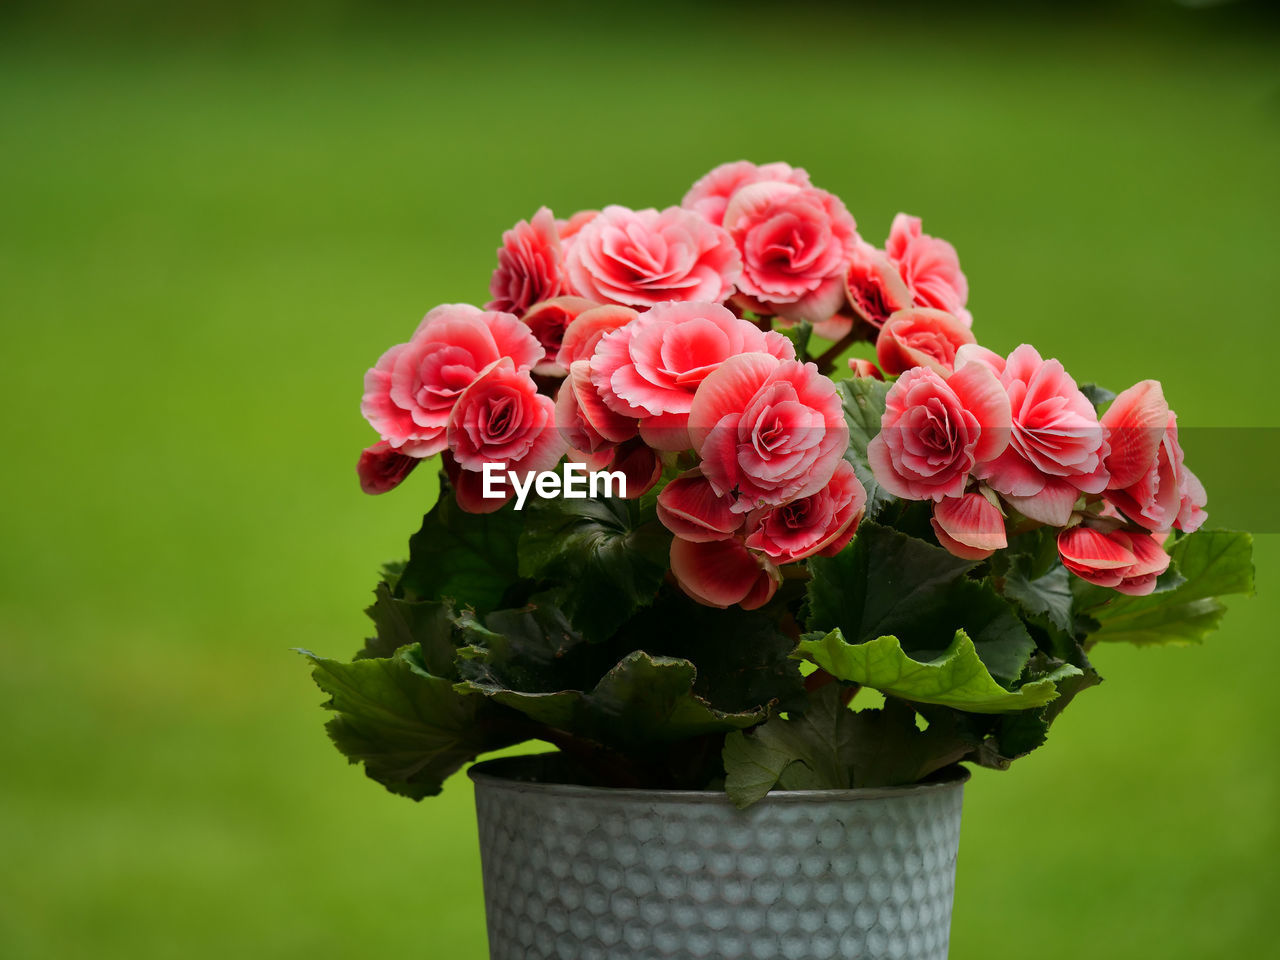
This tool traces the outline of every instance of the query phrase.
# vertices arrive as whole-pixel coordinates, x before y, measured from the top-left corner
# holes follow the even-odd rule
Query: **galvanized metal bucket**
[[[777,792],[740,812],[721,793],[611,789],[552,782],[555,762],[552,755],[491,760],[470,768],[475,785],[491,960],[616,960],[715,958],[719,960],[826,960],[943,960],[947,957],[965,770],[957,769],[949,779],[899,788]]]

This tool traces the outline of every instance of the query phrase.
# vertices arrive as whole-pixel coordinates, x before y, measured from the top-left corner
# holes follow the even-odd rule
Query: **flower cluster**
[[[334,716],[328,724],[335,746],[393,792],[426,797],[474,756],[534,740],[557,745],[577,781],[600,786],[719,789],[743,807],[772,790],[840,789],[917,783],[960,761],[1002,769],[1042,743],[1063,707],[1100,680],[1093,649],[1108,640],[1147,645],[1196,641],[1216,627],[1224,609],[1215,598],[1254,589],[1248,534],[1204,529],[1206,492],[1184,462],[1177,421],[1158,382],[1146,379],[1118,395],[1077,381],[1027,343],[1000,354],[979,343],[956,248],[899,213],[880,248],[862,238],[846,206],[795,166],[741,161],[716,167],[692,185],[680,205],[639,211],[613,205],[560,219],[546,207],[504,232],[485,305],[439,305],[366,373],[362,412],[380,437],[358,459],[360,485],[373,495],[396,488],[427,458],[438,458],[443,482],[402,562],[385,566],[368,612],[378,631],[349,663],[309,655]],[[844,710],[864,688],[880,692],[884,704]]]
[[[1006,546],[1009,521],[1061,528],[1056,540],[1063,565],[1082,579],[1132,595],[1149,594],[1171,561],[1161,545],[1173,529],[1191,533],[1204,523],[1205,490],[1183,461],[1175,418],[1157,381],[1146,380],[1118,395],[1102,417],[1057,359],[1046,360],[1031,346],[1023,343],[1005,358],[976,344],[952,314],[915,309],[907,321],[899,313],[880,330],[876,352],[887,373],[907,366],[888,393],[880,433],[869,443],[868,457],[878,483],[898,498],[933,502],[931,523],[939,543],[959,557],[981,560]]]
[[[876,361],[850,360],[854,376],[897,378],[888,393],[880,431],[866,450],[867,465],[882,489],[903,500],[931,501],[935,539],[954,554],[977,561],[1004,547],[1019,524],[1056,527],[1062,564],[1080,577],[1131,594],[1150,592],[1169,561],[1162,544],[1170,530],[1192,531],[1204,521],[1205,491],[1184,464],[1175,420],[1156,381],[1144,381],[1119,396],[1102,417],[1062,366],[1024,343],[1005,358],[976,344],[967,304],[968,284],[952,244],[923,232],[920,218],[898,214],[882,249],[864,241],[843,202],[788,164],[737,162],[716,167],[692,186],[678,207],[638,210],[612,205],[559,220],[545,207],[503,234],[486,309],[456,303],[431,310],[408,342],[389,349],[366,375],[362,412],[382,438],[360,457],[362,488],[376,494],[397,486],[421,459],[439,454],[460,507],[476,514],[498,510],[527,476],[567,460],[622,473],[632,499],[660,486],[655,514],[673,536],[669,569],[685,593],[708,605],[758,607],[772,599],[786,564],[839,551],[855,533],[867,496],[847,455],[849,433],[836,385],[775,329],[804,322],[839,346],[861,337],[874,340]],[[482,481],[486,463],[499,467],[499,496]]]

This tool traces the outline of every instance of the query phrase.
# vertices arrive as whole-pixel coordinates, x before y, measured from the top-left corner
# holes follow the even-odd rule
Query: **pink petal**
[[[1010,441],[1011,411],[1009,396],[996,376],[989,367],[981,363],[970,363],[956,369],[947,382],[967,410],[974,415],[982,430],[973,452],[976,463],[981,464],[995,459],[1005,450]]]
[[[694,599],[706,605],[724,608],[746,601],[760,605],[768,599],[761,600],[762,593],[772,594],[772,589],[760,582],[761,573],[768,576],[757,559],[736,539],[708,542],[691,542],[678,537],[673,540],[670,555],[672,572],[681,588]]]
[[[947,498],[934,504],[933,511],[933,523],[936,533],[940,528],[949,539],[970,549],[989,554],[995,550],[1005,548],[1007,544],[1004,519],[999,510],[983,495],[975,492],[955,498]]]
[[[1109,489],[1124,489],[1138,481],[1150,468],[1155,459],[1164,436],[1169,416],[1169,409],[1159,381],[1145,380],[1122,392],[1102,417],[1100,423],[1107,430],[1111,453],[1106,460],[1106,467],[1110,474]]]
[[[1133,552],[1116,539],[1092,528],[1079,525],[1060,532],[1057,539],[1058,550],[1064,561],[1097,570],[1116,570],[1132,566],[1138,561]]]

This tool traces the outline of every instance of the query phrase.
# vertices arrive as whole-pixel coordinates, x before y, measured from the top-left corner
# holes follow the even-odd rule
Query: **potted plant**
[[[439,458],[440,495],[409,542],[408,560],[385,566],[368,613],[377,630],[351,662],[308,655],[332,713],[327,728],[338,749],[391,791],[420,800],[479,755],[536,740],[554,753],[492,761],[474,767],[491,950],[494,957],[946,957],[965,762],[1000,769],[1043,744],[1052,723],[1077,694],[1101,681],[1091,658],[1100,643],[1193,643],[1217,626],[1221,595],[1252,591],[1251,541],[1246,534],[1204,529],[1206,493],[1184,462],[1175,417],[1158,382],[1146,379],[1118,395],[1084,384],[1025,343],[1003,357],[977,344],[955,249],[899,214],[882,249],[863,241],[843,203],[790,165],[737,162],[713,169],[673,208],[635,211],[615,205],[557,221],[545,207],[504,234],[487,306],[441,305],[367,373],[361,410],[382,439],[361,454],[358,478],[370,494],[394,489],[424,460]]]

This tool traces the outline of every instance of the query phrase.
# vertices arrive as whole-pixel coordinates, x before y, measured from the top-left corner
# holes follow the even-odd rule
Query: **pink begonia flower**
[[[694,542],[728,539],[742,527],[745,517],[732,509],[732,496],[718,494],[697,467],[678,476],[666,485],[658,497],[656,507],[657,516],[666,528],[678,537]]]
[[[450,456],[461,469],[456,489],[459,505],[471,512],[492,512],[513,496],[515,492],[505,475],[509,471],[524,476],[554,468],[568,448],[555,424],[555,404],[550,398],[539,394],[527,370],[517,369],[510,358],[502,358],[487,367],[458,399],[450,415],[447,433]],[[504,497],[484,498],[482,470],[488,462],[501,467],[501,482],[493,485],[505,491]]]
[[[1161,545],[1161,539],[1151,534],[1118,529],[1108,532],[1080,525],[1061,530],[1056,540],[1061,561],[1068,571],[1091,583],[1133,596],[1144,596],[1154,591],[1157,579],[1169,566],[1170,558]]]
[[[638,425],[637,420],[617,413],[604,404],[590,379],[590,364],[586,361],[580,360],[573,363],[565,380],[558,392],[555,404],[555,423],[571,448],[589,454],[600,453],[636,436]]]
[[[751,552],[736,538],[715,541],[695,542],[676,537],[673,541],[670,552],[671,571],[681,589],[693,599],[705,605],[723,608],[736,604],[747,610],[760,608],[771,599],[781,579],[776,567],[765,558]]]
[[[594,210],[583,210],[575,213],[567,220],[557,219],[555,223],[559,237],[562,255],[566,264],[571,246],[583,227],[600,215],[600,211]],[[566,266],[563,272],[561,294],[580,296],[580,292],[575,288]]]
[[[661,478],[663,470],[663,463],[659,454],[645,443],[641,438],[635,437],[618,445],[609,466],[609,470],[621,472],[625,478],[625,499],[638,499],[653,488]]]
[[[560,238],[551,211],[544,205],[529,222],[522,220],[503,234],[503,245],[498,250],[498,265],[490,280],[490,292],[493,299],[486,305],[487,309],[507,312],[520,316],[533,304],[556,297],[562,292],[564,268]]]
[[[849,304],[858,315],[874,327],[880,328],[891,314],[913,305],[912,293],[902,278],[897,264],[884,253],[860,238],[855,247],[844,278],[845,293]]]
[[[848,365],[854,377],[859,378],[869,378],[883,381],[884,377],[882,373],[875,363],[869,360],[862,358],[849,358]]]
[[[922,233],[920,218],[900,213],[894,219],[884,253],[898,265],[902,279],[910,290],[916,304],[944,310],[954,315],[968,326],[972,327],[972,315],[966,308],[968,296],[968,284],[954,247],[947,241]]]
[[[682,207],[697,213],[715,225],[722,225],[726,209],[731,198],[741,188],[758,182],[771,181],[785,182],[804,187],[812,186],[806,171],[781,162],[770,163],[758,166],[748,161],[736,161],[717,166],[693,184],[682,200]]]
[[[1170,412],[1160,382],[1145,379],[1119,394],[1099,421],[1106,431],[1110,450],[1104,462],[1109,474],[1108,488],[1122,489],[1132,485],[1148,474],[1155,462],[1165,434]]]
[[[815,364],[804,364],[765,353],[747,353],[728,358],[704,380],[695,395],[688,417],[689,436],[702,461],[701,470],[718,494],[734,496],[733,511],[742,513],[816,493],[827,485],[848,444],[848,428],[834,383],[819,373]]]
[[[419,458],[410,457],[393,449],[387,441],[380,441],[362,451],[357,466],[357,472],[361,488],[367,494],[375,495],[387,492],[398,486],[421,461]]]
[[[997,550],[1008,547],[1004,519],[999,509],[981,493],[973,492],[956,497],[948,497],[934,504],[931,525],[940,544],[955,556],[965,559],[980,560],[990,556]]]
[[[559,354],[567,328],[580,314],[598,306],[592,301],[572,296],[560,296],[531,305],[522,318],[545,351],[544,359],[533,367],[533,373],[544,376],[564,376],[568,366],[559,363]]]
[[[408,343],[389,348],[365,375],[361,412],[381,438],[402,454],[422,458],[437,454],[447,447],[446,428],[453,404],[484,368],[503,357],[510,358],[517,369],[527,371],[543,358],[543,350],[527,326],[511,314],[481,310],[466,304],[446,304],[429,311]]]
[[[731,238],[722,230],[689,211],[676,207],[635,211],[619,206],[609,206],[574,235],[566,256],[566,270],[574,293],[598,302],[645,308],[667,301],[722,301],[730,295],[741,271],[741,260]]]
[[[603,336],[629,323],[640,315],[637,311],[617,305],[603,305],[585,311],[577,316],[565,329],[561,345],[556,357],[556,362],[567,369],[574,361],[590,359]]]
[[[957,351],[961,346],[976,342],[968,327],[950,313],[932,308],[913,307],[897,311],[888,318],[878,335],[876,342],[876,352],[880,367],[889,375],[898,375],[913,367],[926,366],[945,377],[952,372]]]
[[[1009,354],[1000,380],[1008,394],[1012,411],[1012,428],[1009,445],[998,459],[978,467],[974,473],[1029,519],[1055,526],[1066,526],[1079,493],[1101,493],[1109,481],[1104,461],[1110,451],[1094,408],[1058,360],[1044,360],[1034,348],[1024,343]],[[990,369],[981,359],[974,359],[961,348],[957,358],[957,373],[973,368]]]
[[[1154,532],[1165,533],[1175,527],[1189,533],[1199,528],[1208,516],[1203,509],[1206,502],[1205,491],[1199,480],[1185,466],[1184,455],[1178,440],[1176,415],[1165,407],[1164,429],[1158,432],[1158,442],[1141,473],[1132,482],[1122,486],[1113,479],[1104,495],[1105,499],[1131,521]],[[1131,443],[1131,433],[1148,433],[1142,428],[1121,426],[1120,444]],[[1102,422],[1114,431],[1123,418],[1119,415],[1109,420],[1105,415]],[[1121,463],[1126,469],[1120,479],[1125,480],[1135,472],[1128,469],[1133,463]],[[1120,401],[1123,393],[1106,413],[1110,415]],[[1145,449],[1149,437],[1144,437],[1141,441]]]
[[[980,363],[985,366],[998,376],[1002,376],[1006,367],[1006,361],[1004,357],[990,349],[974,343],[961,345],[957,350],[952,369],[958,369],[968,363]]]
[[[561,244],[566,246],[581,230],[585,225],[589,223],[599,215],[601,211],[593,210],[583,210],[575,213],[566,220],[557,219],[555,222]]]
[[[617,413],[640,420],[641,435],[658,450],[683,450],[691,446],[686,427],[695,392],[706,377],[728,358],[745,353],[766,353],[781,359],[794,359],[794,346],[785,336],[773,331],[764,331],[718,304],[695,302],[673,302],[658,305],[599,340],[591,360],[591,378],[604,402]]]
[[[844,277],[858,239],[854,220],[838,197],[820,189],[773,181],[749,185],[735,192],[725,212],[724,225],[742,255],[742,274],[738,282],[742,305],[758,312],[777,314],[789,320],[826,321],[836,313],[844,299]]]
[[[865,510],[866,492],[849,462],[840,460],[827,486],[816,492],[776,506],[754,511],[748,515],[745,546],[764,554],[777,564],[794,562],[816,554],[834,557],[853,537]]]
[[[888,392],[880,431],[868,445],[867,456],[877,482],[895,496],[913,500],[941,500],[962,495],[971,473],[980,465],[1001,455],[1009,442],[1011,417],[1009,399],[994,373],[983,364],[973,363],[959,369],[947,379],[927,367],[915,367],[904,373]]]

